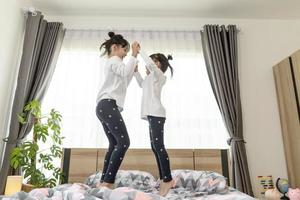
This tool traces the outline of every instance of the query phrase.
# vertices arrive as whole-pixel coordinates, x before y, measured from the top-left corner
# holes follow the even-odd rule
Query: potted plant
[[[61,146],[63,138],[60,134],[61,129],[60,125],[62,116],[52,108],[49,114],[41,114],[41,106],[39,102],[35,100],[33,100],[24,107],[24,112],[18,115],[19,122],[23,124],[28,123],[33,123],[32,140],[27,140],[22,142],[12,151],[10,159],[10,165],[15,169],[21,169],[22,172],[25,179],[27,179],[27,183],[31,185],[35,188],[40,187],[54,187],[64,178],[62,171],[59,167],[55,167],[53,163],[54,159],[62,158],[62,148]],[[45,144],[49,145],[49,148],[41,149]]]

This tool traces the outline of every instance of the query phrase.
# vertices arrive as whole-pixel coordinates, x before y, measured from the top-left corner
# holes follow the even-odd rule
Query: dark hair
[[[159,61],[161,65],[161,66],[160,70],[161,69],[164,74],[168,68],[169,67],[171,72],[171,76],[173,76],[173,69],[169,62],[169,60],[173,60],[173,57],[170,55],[167,56],[167,57],[163,54],[159,53],[155,53],[155,54],[150,55],[151,58]]]
[[[109,32],[108,34],[110,38],[110,39],[105,41],[105,42],[101,44],[100,48],[100,52],[101,51],[103,47],[105,50],[101,55],[102,56],[106,54],[108,54],[108,56],[111,52],[111,47],[113,44],[120,45],[124,48],[125,47],[129,48],[130,46],[129,42],[123,38],[123,36],[119,34],[115,34],[114,32]]]

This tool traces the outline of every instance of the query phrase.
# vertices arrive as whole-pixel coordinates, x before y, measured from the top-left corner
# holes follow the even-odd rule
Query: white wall
[[[256,177],[259,175],[273,175],[274,180],[278,177],[287,177],[287,173],[284,154],[277,101],[272,68],[277,62],[296,51],[300,46],[300,21],[262,20],[257,20],[211,19],[181,18],[175,19],[161,18],[145,18],[103,17],[99,18],[91,17],[76,17],[46,16],[49,21],[57,20],[63,22],[67,28],[105,29],[109,28],[113,29],[117,28],[122,29],[149,29],[190,30],[200,30],[203,25],[208,23],[225,24],[237,24],[241,31],[239,35],[240,81],[240,85],[243,111],[244,131],[250,171],[255,192],[257,194],[258,183]],[[11,34],[5,34],[10,39],[5,41],[6,47],[3,49],[9,49],[9,53],[6,52],[4,75],[1,74],[1,111],[4,111],[7,104],[7,95],[11,92],[6,89],[11,87],[13,76],[15,71],[14,60],[14,39],[19,37],[19,25],[4,22],[11,25],[14,30]],[[16,22],[21,23],[20,16],[14,17]],[[1,52],[3,48],[1,44]],[[1,66],[3,62],[1,58]]]
[[[18,69],[20,58],[19,60],[22,47],[22,41],[25,22],[24,14],[22,8],[28,5],[27,1],[16,0],[12,0],[6,1],[2,0],[0,3],[0,25],[1,29],[0,34],[0,114],[0,163],[1,165],[3,143],[2,138],[6,136],[8,128],[8,123],[10,108],[12,104],[12,96],[14,93],[14,87]]]
[[[258,186],[257,175],[273,175],[274,181],[279,177],[287,177],[287,172],[281,133],[280,121],[273,75],[272,67],[281,60],[300,48],[300,21],[285,20],[277,20],[221,19],[171,18],[132,18],[104,17],[100,18],[92,17],[72,17],[48,16],[48,19],[63,21],[66,27],[74,29],[78,28],[91,29],[101,29],[105,28],[114,29],[149,29],[188,30],[200,30],[206,23],[217,24],[236,24],[240,28],[239,39],[239,60],[240,85],[242,102],[245,140],[248,141],[246,145],[252,182],[256,196],[258,196]]]

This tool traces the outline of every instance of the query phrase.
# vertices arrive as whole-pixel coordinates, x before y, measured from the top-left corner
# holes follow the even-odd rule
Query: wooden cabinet
[[[281,124],[285,153],[288,172],[289,180],[291,187],[300,187],[300,106],[299,102],[300,94],[300,50],[299,50],[293,54],[282,61],[273,67],[273,70],[275,79],[278,102],[279,107]]]

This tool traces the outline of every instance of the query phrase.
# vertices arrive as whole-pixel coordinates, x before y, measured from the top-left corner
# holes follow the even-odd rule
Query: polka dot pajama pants
[[[127,150],[130,144],[130,142],[126,127],[120,112],[116,104],[116,101],[112,99],[102,99],[98,104],[96,109],[96,113],[98,118],[102,124],[105,133],[108,139],[109,143],[108,151],[105,156],[101,180],[107,183],[114,183],[117,172],[121,164]]]
[[[171,172],[170,171],[170,164],[168,154],[165,148],[164,143],[164,128],[165,118],[161,117],[147,116],[147,118],[149,123],[149,127],[151,146],[153,152],[154,152],[159,171],[160,179],[164,181],[164,182],[168,182],[172,180]]]

